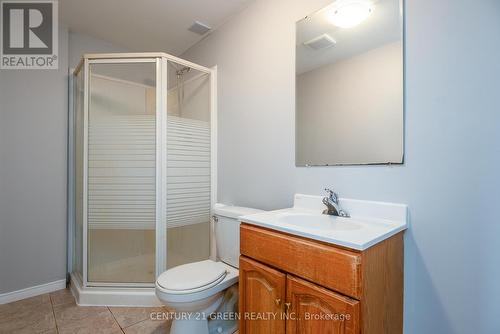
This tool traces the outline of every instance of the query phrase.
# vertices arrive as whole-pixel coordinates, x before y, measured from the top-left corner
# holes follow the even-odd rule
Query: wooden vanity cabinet
[[[240,328],[240,333],[311,333],[354,334],[358,333],[359,302],[331,291],[309,282],[281,272],[246,257],[240,257],[240,310],[245,310]],[[341,315],[349,314],[349,319],[342,319]],[[331,317],[338,316],[338,320]]]
[[[243,223],[240,228],[240,273],[239,284],[240,334],[284,333],[377,334],[401,334],[403,318],[403,234],[399,233],[363,251],[358,251]]]
[[[246,310],[243,315],[245,321],[241,322],[240,333],[273,333],[280,334],[285,333],[285,324],[283,319],[282,308],[285,301],[286,281],[286,274],[271,268],[255,261],[241,257],[240,260],[239,310]]]
[[[286,288],[287,294],[286,302],[290,304],[289,314],[295,316],[287,318],[286,329],[286,333],[312,333],[355,334],[359,333],[359,302],[355,300],[296,277],[288,275]]]

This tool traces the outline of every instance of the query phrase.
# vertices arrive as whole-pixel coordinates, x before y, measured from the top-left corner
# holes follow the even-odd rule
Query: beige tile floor
[[[6,304],[0,306],[0,334],[29,334],[33,333],[54,334],[84,334],[88,333],[97,334],[133,334],[137,333],[146,334],[168,333],[170,328],[170,321],[150,320],[150,312],[167,311],[163,308],[121,307],[83,307],[76,304],[70,291],[66,289]]]

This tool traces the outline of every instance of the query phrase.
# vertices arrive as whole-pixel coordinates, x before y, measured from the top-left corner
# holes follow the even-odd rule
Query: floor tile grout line
[[[138,324],[144,322],[148,320],[147,318],[145,319],[143,319],[133,323],[122,328],[125,329]]]
[[[56,329],[56,333],[60,333],[59,332],[56,316],[55,313],[54,306],[51,294],[49,292],[49,299],[51,304],[51,308],[54,319],[54,323],[56,328],[54,329]]]
[[[135,322],[123,327],[118,323],[118,324],[122,330],[146,321],[151,319],[151,313],[150,311],[149,317]],[[113,315],[114,318],[114,315],[111,309],[108,306],[108,308]],[[148,308],[150,307],[146,307],[144,308]]]
[[[111,314],[114,320],[119,327],[121,332],[124,333],[124,331],[122,327],[118,321],[117,320],[115,316],[109,307],[110,306],[106,306],[106,307]]]

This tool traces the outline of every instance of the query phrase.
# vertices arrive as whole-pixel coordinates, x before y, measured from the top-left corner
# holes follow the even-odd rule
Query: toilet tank
[[[239,267],[240,243],[239,230],[240,224],[238,217],[255,213],[263,212],[260,210],[251,208],[232,206],[217,203],[214,207],[214,214],[218,220],[215,223],[215,232],[216,246],[218,259],[227,264],[237,268]]]

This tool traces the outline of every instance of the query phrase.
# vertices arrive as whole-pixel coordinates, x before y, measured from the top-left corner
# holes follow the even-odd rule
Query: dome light
[[[373,11],[373,5],[371,1],[365,0],[338,0],[333,3],[331,7],[327,12],[327,17],[332,24],[338,27],[343,28],[350,28],[356,26],[368,18]]]

